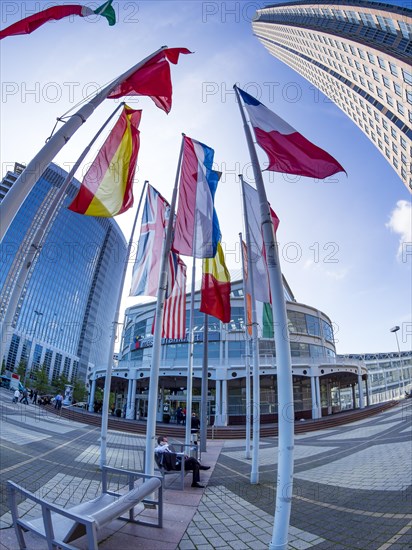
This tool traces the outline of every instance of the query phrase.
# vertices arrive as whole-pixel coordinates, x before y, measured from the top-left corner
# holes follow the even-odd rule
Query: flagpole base
[[[270,549],[268,550],[287,550],[288,546],[288,545],[287,541],[285,544],[277,544],[271,541],[268,548]]]
[[[258,484],[259,482],[259,476],[258,472],[251,472],[250,479],[250,483],[253,484]]]

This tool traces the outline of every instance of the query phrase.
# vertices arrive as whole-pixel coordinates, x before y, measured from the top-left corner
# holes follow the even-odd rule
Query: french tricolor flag
[[[214,154],[214,150],[206,145],[184,135],[184,144],[179,193],[179,203],[176,217],[173,246],[173,250],[183,255],[198,258],[212,258],[216,255],[217,245],[220,239],[220,231],[218,219],[214,207],[214,198],[220,174],[212,169]]]
[[[244,103],[252,126],[254,130],[257,143],[262,147],[268,156],[269,164],[267,170],[322,179],[341,171],[345,172],[344,168],[327,152],[313,144],[280,117],[271,111],[255,98],[239,88],[238,89]]]

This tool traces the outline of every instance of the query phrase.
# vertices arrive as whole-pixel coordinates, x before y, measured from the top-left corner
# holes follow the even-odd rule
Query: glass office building
[[[11,319],[12,331],[8,330],[7,343],[2,348],[2,358],[8,370],[15,371],[20,362],[26,362],[29,372],[44,365],[51,381],[61,374],[71,379],[77,377],[85,381],[88,369],[97,366],[106,365],[110,351],[111,332],[121,284],[126,252],[126,242],[116,220],[108,218],[98,218],[76,214],[66,208],[75,195],[80,184],[74,179],[56,209],[52,206],[54,197],[68,174],[55,164],[51,164],[37,182],[25,200],[7,232],[1,244],[0,286],[1,290],[0,307],[0,321],[4,322],[16,293],[16,281],[23,266],[28,266],[27,276],[22,288],[17,289],[18,297]],[[31,244],[39,228],[47,220],[45,236],[40,246],[35,247]],[[5,179],[13,183],[13,174],[8,173]]]
[[[412,190],[411,164],[412,150],[412,70],[411,66],[412,44],[412,9],[383,3],[360,0],[342,0],[338,2],[316,0],[312,2],[299,1],[270,5],[257,11],[252,24],[254,33],[271,54],[281,60],[303,76],[333,101],[352,119],[374,144],[394,169],[408,188]]]
[[[295,414],[297,419],[317,418],[343,410],[399,397],[411,387],[412,367],[412,353],[402,353],[401,359],[394,354],[385,354],[385,365],[376,365],[376,356],[337,356],[334,341],[333,323],[327,315],[316,308],[296,301],[290,288],[284,279],[284,292],[286,301],[291,352]],[[246,381],[251,363],[250,346],[245,336],[243,281],[232,282],[230,323],[224,324],[212,317],[208,317],[208,414],[210,423],[217,425],[244,423],[246,412]],[[116,396],[115,408],[123,411],[125,404],[127,418],[145,418],[147,411],[153,339],[151,334],[156,303],[153,301],[128,308],[125,313],[124,328],[118,363],[113,370],[112,389]],[[188,339],[178,340],[166,339],[162,341],[157,419],[161,421],[165,414],[174,420],[174,414],[178,406],[186,407],[187,366],[188,362]],[[274,421],[277,417],[277,374],[276,351],[273,337],[268,333],[262,312],[259,312],[259,345],[261,412],[261,423]],[[198,412],[200,408],[205,316],[199,311],[200,291],[195,293],[195,335],[193,373],[193,409]],[[89,385],[91,392],[89,406],[93,405],[96,386],[104,385],[105,369],[97,367],[90,372]],[[187,329],[189,325],[190,295],[187,295]],[[369,362],[373,362],[371,375],[368,369]]]

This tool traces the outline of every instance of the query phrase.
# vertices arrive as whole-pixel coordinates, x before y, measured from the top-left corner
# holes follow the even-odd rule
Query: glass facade
[[[23,261],[27,261],[26,250],[43,220],[50,219],[39,253],[32,260],[32,265],[19,299],[14,318],[14,333],[7,357],[7,366],[12,370],[16,368],[20,359],[25,358],[30,362],[30,342],[36,342],[32,358],[33,368],[45,364],[50,380],[57,377],[62,368],[65,376],[73,376],[75,361],[79,378],[85,380],[89,365],[106,364],[109,351],[111,330],[126,254],[126,242],[116,222],[112,219],[90,217],[73,213],[66,208],[76,194],[79,182],[73,181],[65,198],[52,214],[49,209],[57,189],[61,186],[67,173],[52,163],[35,185],[18,212],[1,244],[0,286],[2,290],[0,305],[0,321],[4,318]],[[16,348],[15,343],[19,335],[22,340]],[[73,369],[70,373],[70,365],[73,361]]]
[[[292,357],[309,358],[316,360],[320,358],[335,357],[332,323],[326,316],[306,306],[299,305],[294,300],[287,303],[287,310]],[[237,361],[244,362],[245,355],[250,353],[245,341],[245,318],[242,287],[242,281],[232,282],[231,305],[231,321],[225,324],[212,317],[208,317],[208,353],[209,363],[216,365],[227,365]],[[153,337],[151,333],[155,308],[155,304],[152,302],[132,307],[126,311],[121,353],[119,355],[119,367],[130,362],[135,368],[151,359]],[[181,341],[163,340],[161,359],[163,366],[182,365],[187,364],[188,354],[187,338]],[[262,318],[259,324],[259,353],[264,358],[276,357],[275,344],[273,334],[273,322],[263,309],[260,314]],[[196,292],[195,305],[194,326],[195,332],[194,365],[202,364],[203,349],[204,314],[199,312],[200,294]],[[186,325],[188,333],[190,318],[190,297],[187,300]],[[314,314],[297,311],[298,307],[314,312]],[[288,286],[288,296],[293,296]],[[266,336],[271,333],[271,337]]]
[[[315,3],[294,2],[269,6],[258,10],[253,22],[254,33],[271,54],[287,64],[311,82],[340,107],[361,129],[387,159],[408,188],[412,190],[412,180],[408,165],[412,152],[412,112],[411,95],[412,76],[410,65],[412,50],[411,34],[412,24],[412,10],[398,6],[364,0],[335,2],[319,1]],[[387,89],[384,93],[382,85]]]

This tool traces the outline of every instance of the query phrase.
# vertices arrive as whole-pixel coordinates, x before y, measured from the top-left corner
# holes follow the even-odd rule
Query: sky
[[[296,72],[269,54],[252,32],[251,20],[257,8],[265,6],[264,2],[138,1],[114,0],[117,22],[112,28],[101,17],[83,18],[75,17],[46,24],[31,34],[6,38],[0,42],[1,80],[1,177],[18,162],[28,163],[50,136],[57,118],[74,108],[76,104],[162,46],[189,48],[194,54],[181,57],[177,66],[172,65],[173,106],[169,115],[158,109],[148,97],[130,98],[128,104],[143,111],[140,127],[141,143],[134,188],[135,207],[116,219],[128,240],[143,182],[147,179],[170,202],[175,178],[182,132],[215,149],[215,168],[223,173],[215,198],[227,264],[230,270],[240,270],[239,235],[243,228],[239,172],[248,183],[254,184],[243,128],[232,87],[235,83],[258,99],[312,141],[332,154],[347,171],[321,181],[264,172],[265,187],[269,201],[280,219],[278,237],[282,271],[298,301],[323,311],[333,321],[337,353],[369,353],[397,351],[396,337],[389,329],[399,324],[399,344],[402,351],[412,348],[411,293],[412,239],[410,194],[395,172],[361,130],[333,103]],[[55,162],[68,170],[118,103],[107,99],[80,129],[56,157]],[[0,5],[1,28],[58,2],[3,0]],[[121,310],[140,302],[141,298],[129,297],[131,264],[127,272]],[[85,165],[92,160],[103,141],[103,136],[85,160]],[[263,167],[266,160],[265,152],[257,151]],[[94,10],[101,3],[83,1]],[[75,175],[80,180],[84,171],[83,166]]]

